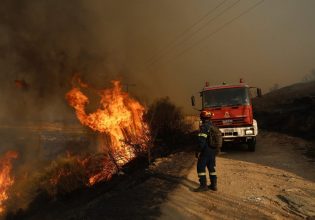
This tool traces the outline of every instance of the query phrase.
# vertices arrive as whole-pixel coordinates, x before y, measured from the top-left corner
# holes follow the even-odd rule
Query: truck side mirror
[[[257,95],[258,97],[262,97],[262,92],[261,88],[257,88]]]
[[[191,102],[192,106],[195,106],[195,97],[193,96],[191,96]]]

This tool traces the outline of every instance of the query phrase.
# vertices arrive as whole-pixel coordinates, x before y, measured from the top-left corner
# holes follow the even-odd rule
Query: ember
[[[14,180],[10,175],[12,168],[12,162],[11,164],[12,159],[16,159],[18,155],[17,152],[13,151],[9,151],[1,158],[0,159],[0,214],[4,212],[5,210],[4,204],[2,203],[8,199],[8,195],[7,192],[11,185],[12,186],[14,182]]]
[[[77,79],[78,86],[73,86],[72,90],[66,94],[66,98],[69,104],[75,109],[76,115],[80,122],[93,130],[102,134],[104,143],[101,147],[101,152],[107,153],[109,157],[114,162],[115,166],[109,166],[108,160],[104,160],[103,163],[104,169],[100,172],[90,177],[90,184],[92,185],[97,182],[108,179],[108,172],[116,172],[117,168],[127,163],[136,156],[137,152],[141,152],[146,150],[149,139],[148,125],[143,120],[143,116],[145,112],[145,108],[137,101],[129,96],[129,94],[123,91],[119,81],[112,81],[113,88],[95,91],[100,97],[100,106],[94,113],[86,113],[86,107],[89,102],[89,98],[81,91],[81,88],[89,89],[89,86]],[[107,167],[112,167],[113,171],[109,171]]]

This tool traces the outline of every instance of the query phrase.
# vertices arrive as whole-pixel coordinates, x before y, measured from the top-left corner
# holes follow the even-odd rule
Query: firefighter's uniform
[[[216,165],[216,155],[218,151],[217,147],[213,146],[209,146],[210,144],[208,140],[210,133],[210,126],[212,126],[210,120],[204,120],[201,126],[200,127],[200,131],[198,135],[198,148],[196,154],[198,158],[197,167],[197,171],[199,179],[200,184],[199,188],[196,189],[196,191],[204,191],[208,189],[206,175],[206,166],[208,170],[210,178],[211,186],[210,184],[209,188],[216,191],[217,189],[217,179],[215,167]]]

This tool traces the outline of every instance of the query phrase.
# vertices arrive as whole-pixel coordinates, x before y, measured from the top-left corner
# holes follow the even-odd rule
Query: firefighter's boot
[[[210,180],[211,184],[209,185],[209,189],[214,190],[212,191],[217,191],[217,177],[214,175],[210,175]]]
[[[210,189],[206,186],[208,185],[200,185],[198,188],[194,189],[194,192],[202,192],[207,191]]]
[[[194,189],[194,192],[201,192],[209,190],[207,186],[206,176],[204,175],[199,175],[199,179],[200,185],[198,188]]]

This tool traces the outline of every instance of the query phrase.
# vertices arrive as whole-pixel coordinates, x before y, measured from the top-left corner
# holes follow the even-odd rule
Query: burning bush
[[[57,195],[62,195],[71,192],[84,186],[88,185],[89,181],[88,175],[86,175],[86,170],[78,157],[72,156],[67,156],[65,157],[60,157],[56,160],[51,163],[42,173],[39,177],[39,182],[38,186],[40,190],[45,191],[49,196],[53,197]]]
[[[116,167],[115,163],[109,156],[102,153],[95,153],[97,154],[81,155],[71,155],[61,156],[55,160],[38,175],[36,179],[37,191],[47,193],[51,199],[57,196],[62,196],[72,192],[76,190],[91,186],[98,182],[109,180],[117,171],[118,167]]]
[[[74,108],[78,119],[83,125],[88,127],[94,131],[103,134],[105,146],[100,150],[111,151],[115,154],[125,155],[124,156],[128,161],[136,156],[133,147],[136,143],[142,150],[146,150],[149,137],[148,126],[143,120],[143,116],[145,112],[145,108],[136,100],[130,97],[128,93],[122,91],[121,84],[119,81],[112,81],[113,85],[113,88],[96,90],[94,89],[90,89],[96,93],[100,98],[99,108],[97,108],[95,112],[89,113],[86,112],[86,108],[89,102],[89,98],[80,90],[83,88],[89,89],[89,85],[82,83],[80,79],[77,80],[78,85],[73,85],[72,90],[67,93],[66,98],[70,106]],[[118,161],[121,163],[125,163],[126,161]]]
[[[29,202],[35,199],[40,198],[44,195],[45,198],[49,200],[64,196],[75,191],[90,187],[99,182],[106,181],[112,178],[113,175],[118,172],[118,167],[110,156],[103,153],[98,153],[79,155],[72,155],[68,153],[64,155],[61,155],[44,168],[29,174],[27,177],[18,179],[20,181],[14,188],[14,190],[21,191],[11,196],[13,197],[10,199],[16,201],[10,205],[10,209],[15,210],[18,208],[26,208]],[[17,202],[21,206],[17,208]]]
[[[26,210],[39,209],[47,202],[67,195],[75,191],[78,192],[82,189],[93,186],[98,183],[104,182],[109,180],[121,170],[125,171],[140,161],[144,164],[142,158],[139,159],[138,155],[144,155],[147,151],[147,147],[150,142],[150,135],[154,134],[155,140],[161,140],[169,145],[160,152],[167,153],[174,145],[183,143],[186,139],[190,127],[186,122],[183,114],[180,108],[176,107],[168,98],[163,98],[153,103],[145,116],[146,110],[137,100],[130,97],[128,93],[122,91],[120,83],[115,81],[112,88],[99,90],[92,88],[78,80],[77,84],[65,95],[69,103],[74,109],[79,121],[85,126],[89,128],[97,142],[95,148],[77,154],[71,153],[66,153],[58,157],[49,164],[44,165],[35,169],[33,167],[29,170],[25,169],[23,173],[11,190],[15,192],[6,205],[7,209],[13,212],[19,212],[19,208]],[[87,106],[90,98],[86,95],[87,89],[99,95],[100,101],[97,109],[93,112],[87,111]],[[144,114],[146,120],[143,119]]]
[[[14,181],[14,180],[11,176],[12,164],[12,160],[17,158],[18,155],[17,152],[13,151],[8,151],[4,156],[0,158],[0,214],[5,211],[5,208],[3,203],[8,199],[8,192],[9,188],[13,185]]]
[[[15,213],[19,208],[26,209],[33,204],[32,200],[37,204],[41,204],[41,200],[49,200],[64,196],[74,191],[93,186],[98,183],[110,180],[113,176],[123,169],[125,165],[132,161],[140,155],[145,153],[150,139],[150,134],[149,127],[143,119],[145,108],[136,100],[129,96],[129,94],[123,91],[119,81],[113,81],[112,88],[96,90],[75,77],[72,89],[66,94],[66,98],[70,106],[74,108],[77,117],[81,124],[89,128],[93,135],[96,139],[97,143],[93,148],[83,152],[75,154],[71,152],[60,155],[49,164],[42,164],[42,167],[26,169],[20,172],[19,181],[12,188],[15,192],[8,201],[7,209]],[[94,112],[88,111],[89,97],[87,94],[95,93],[100,100]],[[2,206],[2,200],[0,200],[0,214]],[[2,190],[2,185],[0,185],[0,190]]]

